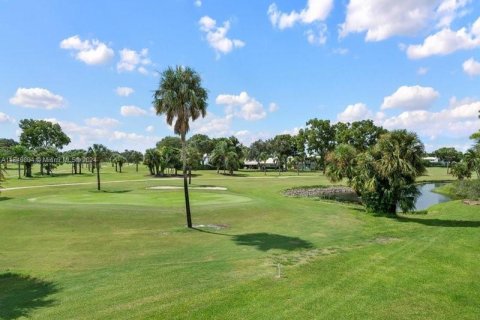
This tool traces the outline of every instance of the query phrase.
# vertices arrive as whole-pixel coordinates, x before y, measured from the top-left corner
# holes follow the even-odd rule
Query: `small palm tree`
[[[14,146],[11,149],[12,154],[16,159],[17,157],[18,171],[18,179],[21,179],[21,168],[22,158],[26,157],[28,153],[28,149],[24,146],[19,144]]]
[[[178,66],[174,68],[170,67],[162,73],[158,89],[155,91],[153,104],[157,115],[166,115],[166,121],[169,125],[173,125],[175,134],[181,135],[182,147],[183,175],[187,223],[188,228],[192,228],[192,222],[189,201],[187,177],[186,137],[190,127],[189,123],[190,119],[193,121],[206,115],[207,101],[208,96],[207,91],[202,87],[200,75],[192,69],[188,67]]]
[[[263,163],[263,168],[265,176],[266,174],[266,163],[269,157],[267,153],[265,152],[261,152],[259,156],[259,160]]]
[[[88,152],[93,158],[93,163],[95,163],[96,170],[97,176],[97,190],[101,191],[100,170],[100,166],[101,162],[108,158],[109,152],[109,150],[104,146],[100,144],[94,144],[93,146],[89,148]]]

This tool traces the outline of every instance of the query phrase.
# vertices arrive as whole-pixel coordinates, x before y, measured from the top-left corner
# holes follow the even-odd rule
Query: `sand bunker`
[[[156,186],[154,187],[150,187],[146,189],[161,190],[183,190],[183,187],[175,186]],[[216,190],[225,191],[228,189],[224,187],[219,187],[213,186],[211,187],[189,187],[189,189],[200,190]]]

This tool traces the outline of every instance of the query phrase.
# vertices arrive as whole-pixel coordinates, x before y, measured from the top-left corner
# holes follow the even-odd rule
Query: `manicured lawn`
[[[186,230],[182,190],[151,190],[154,186],[181,186],[182,181],[174,178],[151,179],[143,168],[138,174],[129,166],[123,174],[115,173],[107,166],[102,177],[104,181],[130,181],[104,184],[102,193],[95,191],[95,179],[93,175],[46,177],[23,180],[11,179],[3,186],[12,187],[68,183],[92,183],[69,186],[12,190],[2,192],[0,202],[0,319],[12,319],[23,316],[39,319],[209,319],[468,319],[480,319],[480,206],[467,206],[458,201],[433,206],[427,215],[403,216],[396,219],[368,215],[359,206],[282,196],[282,190],[296,186],[329,184],[319,173],[290,174],[243,172],[237,177],[218,175],[213,171],[199,173],[193,180],[192,187],[221,186],[228,190],[191,189],[194,224],[203,225],[196,230]],[[444,180],[439,169],[430,172],[426,180]]]

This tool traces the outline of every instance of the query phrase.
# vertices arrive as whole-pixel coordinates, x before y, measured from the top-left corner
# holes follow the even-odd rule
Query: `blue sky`
[[[333,122],[371,119],[388,129],[405,128],[418,132],[429,151],[445,145],[465,150],[470,144],[469,135],[480,128],[477,116],[480,105],[480,5],[476,0],[356,0],[241,1],[211,0],[131,1],[46,1],[0,0],[0,127],[0,137],[17,138],[19,120],[24,118],[47,119],[58,122],[72,138],[71,148],[85,148],[94,143],[103,143],[117,150],[130,149],[144,150],[166,135],[174,134],[163,118],[154,115],[151,110],[152,91],[158,86],[158,72],[175,65],[189,65],[199,72],[209,93],[208,117],[194,123],[191,134],[204,133],[212,137],[236,134],[246,145],[258,138],[268,138],[280,133],[294,133],[313,117],[329,119]]]

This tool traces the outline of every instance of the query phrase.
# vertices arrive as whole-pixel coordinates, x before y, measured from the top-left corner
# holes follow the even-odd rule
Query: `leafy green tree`
[[[186,140],[186,136],[190,129],[189,120],[193,121],[206,115],[207,103],[208,96],[207,92],[202,86],[201,79],[198,73],[192,69],[188,67],[177,66],[175,69],[170,67],[162,73],[159,86],[155,92],[153,102],[157,115],[165,115],[168,124],[173,125],[175,134],[180,135],[182,146],[182,156],[183,166],[184,188],[186,209],[187,223],[188,228],[192,228],[192,224],[188,192],[187,173]]]
[[[70,144],[70,139],[62,130],[62,129],[58,123],[54,123],[44,120],[23,119],[20,122],[19,126],[22,131],[20,138],[20,143],[30,149],[54,147],[58,149],[62,149],[66,145]]]
[[[3,162],[4,169],[8,169],[8,161],[11,156],[11,148],[19,143],[12,139],[0,138],[0,162]]]
[[[188,145],[186,154],[187,156],[187,160],[188,174],[189,184],[191,184],[192,174],[192,168],[194,168],[198,169],[200,166],[203,158],[199,151],[195,147]]]
[[[268,158],[268,146],[266,142],[260,139],[255,141],[250,145],[250,146],[248,154],[248,158],[249,160],[253,160],[257,162],[259,170],[261,170],[261,165],[262,159],[261,155],[263,154],[267,155],[267,160]]]
[[[182,142],[181,138],[173,136],[166,136],[161,140],[156,143],[156,147],[159,149],[162,147],[167,147],[176,149],[181,150],[182,146]]]
[[[203,168],[205,165],[205,155],[210,155],[212,152],[215,146],[213,140],[208,137],[207,135],[201,134],[194,134],[188,141],[188,145],[193,148],[194,148],[200,153],[201,157],[201,164]]]
[[[170,168],[175,170],[175,175],[177,174],[177,170],[182,169],[183,165],[182,156],[182,140],[178,137],[168,136],[157,142],[156,146],[158,150],[164,150],[160,153],[166,158],[166,165],[162,169],[161,175],[163,175],[166,168]]]
[[[182,166],[181,155],[181,149],[174,148],[169,146],[163,146],[158,149],[160,167],[161,169],[160,175],[163,176],[166,169],[171,169],[175,170],[174,175],[177,176],[177,169]],[[188,163],[188,149],[187,151],[187,165]]]
[[[472,174],[472,170],[469,166],[467,162],[462,161],[456,163],[452,165],[450,173],[459,180],[464,180],[465,178],[470,179]]]
[[[447,173],[449,173],[449,168],[451,167],[452,163],[460,161],[462,157],[462,153],[456,150],[455,148],[451,147],[444,147],[434,151],[434,155],[440,160],[446,163],[447,165]]]
[[[62,149],[64,146],[69,144],[71,140],[62,130],[61,126],[57,123],[53,123],[45,120],[24,119],[20,121],[19,126],[22,131],[20,138],[20,143],[38,154],[40,161],[40,171],[43,175],[45,152],[49,154],[52,153],[52,148],[58,149]]]
[[[7,149],[12,147],[18,144],[19,143],[12,139],[2,138],[0,138],[0,149]]]
[[[334,149],[335,143],[335,129],[331,125],[329,120],[320,120],[315,118],[310,120],[306,124],[307,126],[305,130],[305,134],[307,146],[308,151],[310,155],[317,156],[319,157],[318,161],[323,170],[324,174],[326,169],[325,165],[325,161],[327,153]]]
[[[92,157],[93,161],[95,164],[97,179],[97,190],[101,190],[100,170],[101,166],[101,162],[107,160],[110,156],[110,152],[107,147],[101,144],[94,144],[89,148],[88,152]]]
[[[296,153],[296,142],[294,138],[288,134],[282,134],[276,136],[271,140],[270,145],[277,162],[277,166],[280,173],[282,167],[286,166],[288,157],[294,156]]]

